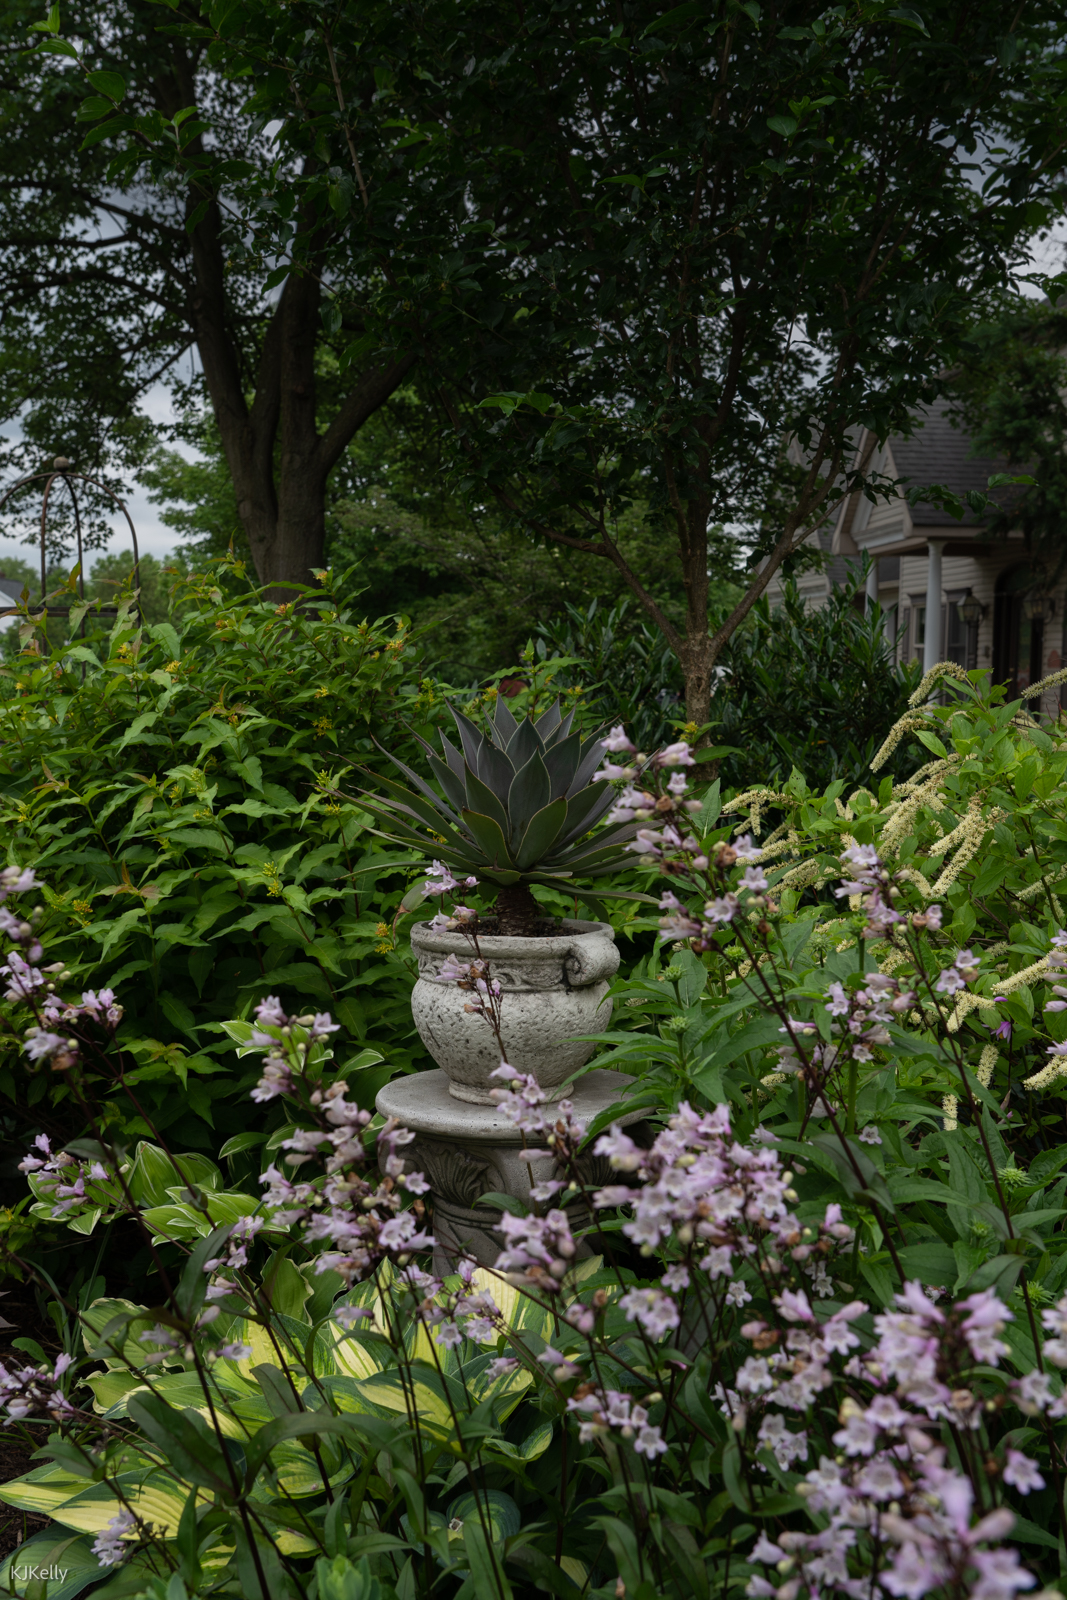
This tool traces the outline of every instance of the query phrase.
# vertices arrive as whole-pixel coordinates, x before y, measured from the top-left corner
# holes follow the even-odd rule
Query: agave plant
[[[580,893],[575,880],[600,878],[628,864],[622,846],[635,836],[635,824],[624,824],[597,838],[588,837],[615,800],[610,784],[591,781],[603,757],[602,741],[572,732],[574,711],[562,716],[558,701],[538,718],[518,720],[499,697],[490,732],[484,733],[469,719],[454,709],[461,749],[441,734],[443,759],[420,739],[444,797],[395,756],[389,756],[417,793],[389,779],[378,780],[386,794],[364,794],[362,803],[388,825],[387,838],[438,859],[458,878],[469,875],[501,886],[495,909],[501,934],[530,932],[545,916],[529,890],[532,884],[551,885]]]

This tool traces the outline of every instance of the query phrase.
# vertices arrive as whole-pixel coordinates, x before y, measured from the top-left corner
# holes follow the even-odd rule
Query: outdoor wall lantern
[[[986,609],[974,595],[969,592],[957,607],[958,615],[967,626],[975,626],[981,621]]]
[[[1054,601],[1048,596],[1030,594],[1023,600],[1023,609],[1026,616],[1030,621],[1047,621],[1054,614]]]

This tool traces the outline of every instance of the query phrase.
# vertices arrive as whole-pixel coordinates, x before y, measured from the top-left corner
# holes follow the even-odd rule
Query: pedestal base
[[[434,1209],[433,1228],[437,1243],[433,1261],[438,1276],[453,1269],[460,1256],[473,1256],[481,1265],[492,1266],[504,1243],[497,1227],[499,1208],[477,1205],[486,1192],[510,1194],[528,1204],[532,1185],[563,1176],[550,1150],[533,1163],[524,1158],[538,1144],[523,1134],[495,1107],[462,1102],[450,1095],[445,1072],[438,1070],[395,1079],[378,1093],[376,1107],[383,1116],[395,1118],[417,1135],[414,1143],[403,1148],[406,1164],[424,1173],[431,1188]],[[625,1074],[597,1069],[580,1079],[570,1095],[577,1117],[587,1123],[620,1098],[634,1079]],[[580,1160],[582,1178],[591,1189],[618,1180],[605,1159],[586,1152]],[[621,1114],[619,1124],[630,1125],[642,1119],[642,1110]],[[589,1248],[580,1246],[580,1253],[589,1255]]]

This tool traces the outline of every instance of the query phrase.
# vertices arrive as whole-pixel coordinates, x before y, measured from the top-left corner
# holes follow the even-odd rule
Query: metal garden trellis
[[[79,600],[85,603],[84,558],[80,508],[74,484],[79,481],[92,486],[108,497],[125,517],[129,527],[134,557],[130,575],[136,580],[139,566],[139,551],[135,526],[125,503],[104,484],[88,474],[75,471],[67,458],[60,456],[55,458],[51,469],[26,476],[10,486],[0,497],[0,514],[14,494],[36,482],[44,482],[40,519],[41,598],[39,603],[0,610],[0,618],[24,614],[24,610],[32,614],[70,615],[71,606],[47,606],[46,601],[47,575],[47,534],[49,503],[57,480],[70,496],[74,517],[77,549]],[[97,615],[113,616],[118,614],[118,606],[99,606]],[[80,625],[84,632],[84,613]]]

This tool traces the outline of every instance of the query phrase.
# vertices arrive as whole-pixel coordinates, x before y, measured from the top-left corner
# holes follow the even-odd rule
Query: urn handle
[[[584,987],[603,979],[610,979],[617,972],[620,962],[620,951],[609,933],[584,935],[572,945],[564,959],[563,968],[566,982],[572,987]]]

